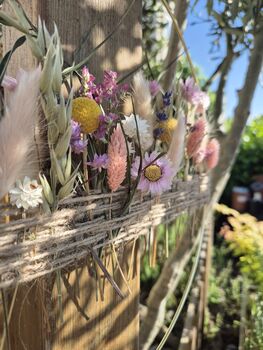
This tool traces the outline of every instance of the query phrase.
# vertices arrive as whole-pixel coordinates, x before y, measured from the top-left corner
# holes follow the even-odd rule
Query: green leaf
[[[11,50],[7,52],[1,61],[0,66],[0,84],[1,84],[3,79],[8,65],[13,53],[14,53],[16,49],[23,45],[26,39],[26,36],[21,36],[21,37],[17,39]]]

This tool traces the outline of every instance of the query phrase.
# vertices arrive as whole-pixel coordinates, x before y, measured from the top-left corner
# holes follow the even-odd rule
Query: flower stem
[[[85,189],[88,195],[90,190],[89,187],[89,180],[87,164],[87,157],[88,153],[87,151],[87,147],[85,147],[83,151],[83,167],[84,183]],[[84,142],[87,141],[87,135],[85,134],[83,134],[83,140]]]

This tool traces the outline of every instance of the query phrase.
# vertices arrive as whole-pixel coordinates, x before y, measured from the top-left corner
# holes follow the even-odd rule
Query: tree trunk
[[[174,79],[176,67],[177,59],[178,58],[181,45],[180,40],[176,31],[173,24],[171,28],[171,33],[169,37],[168,50],[164,63],[164,67],[167,69],[162,78],[162,85],[164,92],[170,89]],[[176,2],[174,15],[177,20],[179,28],[183,31],[186,24],[187,11],[190,0],[177,0]]]
[[[239,92],[239,97],[238,104],[235,110],[232,127],[229,133],[221,143],[221,151],[219,163],[212,174],[212,203],[215,203],[219,200],[230,175],[231,170],[237,155],[241,137],[245,126],[249,116],[249,111],[256,87],[262,66],[263,56],[263,25],[262,23],[255,34],[254,41],[254,47],[251,54],[243,87]]]

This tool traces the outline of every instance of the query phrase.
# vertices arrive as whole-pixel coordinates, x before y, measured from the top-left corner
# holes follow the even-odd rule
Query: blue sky
[[[212,58],[216,56],[222,58],[225,52],[225,47],[221,47],[219,52],[215,54],[210,53],[212,38],[208,36],[210,29],[210,24],[205,22],[201,22],[194,13],[190,12],[189,11],[187,27],[184,36],[193,61],[199,66],[200,66],[203,73],[208,78],[217,66],[220,60],[212,60]],[[237,102],[237,90],[241,88],[243,84],[245,76],[248,60],[248,54],[245,53],[235,61],[232,67],[231,73],[230,73],[226,88],[225,113],[226,117],[231,117]],[[263,87],[258,84],[252,103],[251,110],[251,118],[263,114]],[[199,14],[202,18],[207,18],[204,6],[206,2],[204,1],[199,1],[194,11]],[[218,81],[215,82],[211,88],[216,88]],[[190,25],[194,22],[199,22],[202,24]]]

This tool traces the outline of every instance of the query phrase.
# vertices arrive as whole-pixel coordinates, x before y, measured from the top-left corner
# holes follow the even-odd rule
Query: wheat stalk
[[[47,123],[47,134],[51,165],[49,177],[46,177],[44,174],[40,175],[40,180],[43,187],[44,199],[44,207],[45,211],[54,211],[57,207],[59,200],[65,198],[72,192],[77,172],[77,169],[72,173],[70,141],[71,135],[71,121],[72,99],[73,95],[71,92],[66,102],[61,94],[63,58],[59,35],[56,25],[52,36],[49,32],[44,24],[39,17],[37,28],[32,25],[18,2],[14,0],[9,0],[9,3],[14,10],[15,18],[0,10],[0,20],[26,34],[32,53],[42,64],[42,71],[40,81],[40,86],[41,104]]]

